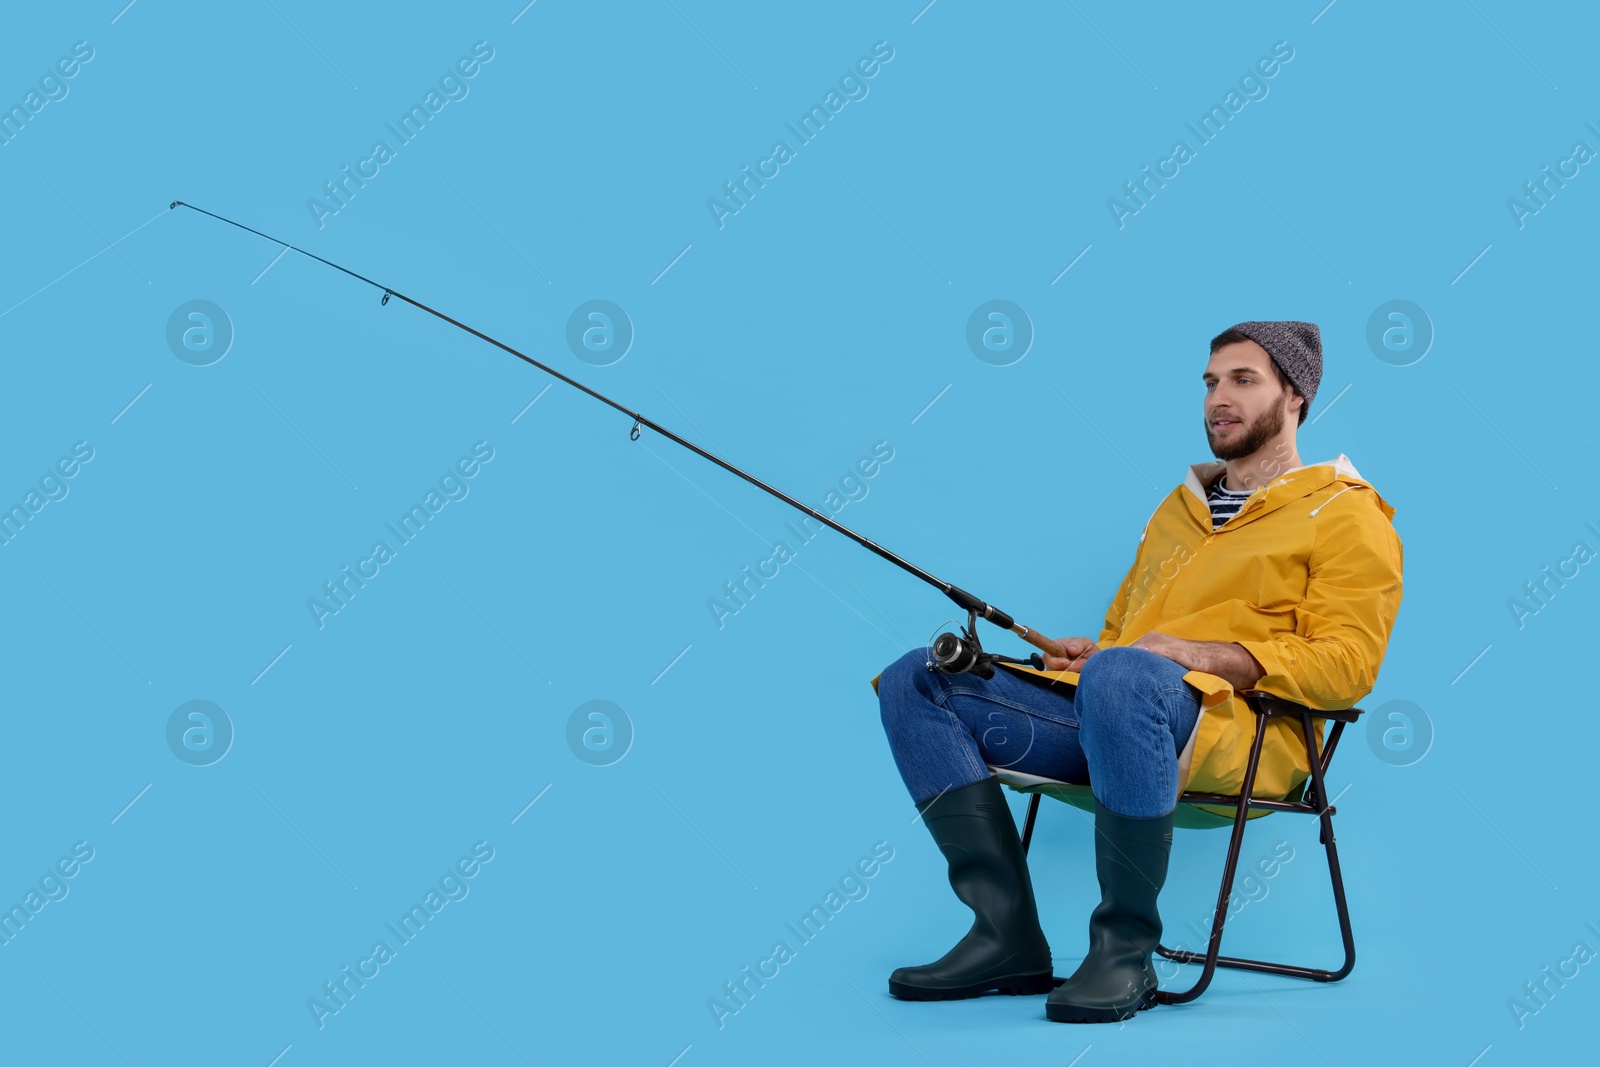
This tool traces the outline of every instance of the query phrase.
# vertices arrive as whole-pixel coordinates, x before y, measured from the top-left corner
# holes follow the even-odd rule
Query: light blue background
[[[1600,580],[1585,566],[1520,630],[1506,602],[1584,541],[1599,550],[1592,308],[1599,177],[1587,166],[1519,230],[1505,203],[1597,123],[1592,14],[1504,3],[1143,5],[820,4],[777,10],[700,0],[614,4],[110,3],[9,11],[0,45],[0,104],[16,102],[80,39],[95,57],[0,153],[7,253],[0,262],[4,390],[0,498],[9,507],[81,439],[95,456],[0,554],[7,680],[0,903],[16,902],[78,840],[96,855],[0,953],[7,1062],[278,1063],[964,1063],[998,1057],[1089,1065],[1166,1054],[1356,1062],[1537,1063],[1589,1046],[1600,972],[1588,965],[1519,1030],[1507,1002],[1600,924],[1592,830],[1592,647]],[[1407,557],[1405,602],[1369,711],[1408,699],[1432,722],[1431,749],[1379,759],[1363,730],[1348,734],[1332,775],[1359,962],[1336,986],[1223,971],[1200,1001],[1097,1029],[1046,1024],[1039,998],[906,1005],[886,996],[887,972],[941,954],[969,923],[889,759],[868,678],[953,616],[940,594],[831,532],[813,541],[719,631],[706,601],[788,535],[786,506],[559,382],[530,366],[315,262],[273,244],[167,203],[177,197],[242,221],[430,303],[615,397],[813,505],[879,440],[895,452],[839,520],[1050,634],[1094,633],[1154,503],[1206,452],[1198,423],[1206,340],[1240,319],[1308,319],[1322,326],[1326,371],[1299,449],[1308,463],[1344,452],[1393,504]],[[1281,816],[1250,824],[1246,864],[1288,840],[1296,856],[1230,926],[1224,951],[1332,967],[1339,944],[1313,824]],[[1035,839],[1034,879],[1060,974],[1077,965],[1096,893],[1085,817],[1052,804]],[[496,850],[469,889],[319,1031],[306,1005],[478,840]],[[305,604],[481,439],[496,458],[321,631]],[[1253,101],[1121,230],[1105,204],[1281,40],[1295,53]],[[495,58],[321,230],[305,205],[481,39]],[[880,40],[895,57],[721,230],[705,205]],[[880,840],[895,858],[721,1031],[706,1006]],[[1226,835],[1180,832],[1162,905],[1170,933],[1209,914]],[[638,333],[625,359],[596,368],[566,347],[567,316],[592,298],[620,304]],[[225,708],[237,735],[221,762],[193,768],[166,747],[167,717],[194,698]],[[1022,306],[1037,335],[1025,359],[996,368],[966,347],[967,316],[993,298]],[[193,298],[224,307],[237,334],[221,362],[194,368],[167,348],[167,318]],[[595,698],[623,707],[637,735],[619,763],[591,767],[567,747],[567,717]],[[1393,298],[1420,304],[1437,334],[1425,359],[1394,367],[1367,346],[1368,317]],[[1022,643],[988,627],[988,647],[1023,655]]]

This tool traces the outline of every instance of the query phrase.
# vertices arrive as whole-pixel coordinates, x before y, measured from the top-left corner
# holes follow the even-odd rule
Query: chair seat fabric
[[[1095,802],[1090,786],[1064,782],[1012,770],[989,766],[1001,783],[1020,793],[1041,794],[1069,804],[1093,814]],[[1174,816],[1174,827],[1189,829],[1205,829],[1231,827],[1236,816],[1236,808],[1185,801],[1180,798]],[[1246,817],[1252,820],[1275,813],[1266,809],[1252,809]],[[1259,797],[1254,799],[1285,799],[1298,800],[1302,789],[1297,789],[1287,798]]]

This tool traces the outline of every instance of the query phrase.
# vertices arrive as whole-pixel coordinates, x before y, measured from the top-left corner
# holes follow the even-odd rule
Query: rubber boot
[[[1103,897],[1090,916],[1089,952],[1075,972],[1049,996],[1046,1006],[1047,1019],[1062,1022],[1118,1022],[1152,1006],[1159,980],[1150,959],[1163,931],[1156,900],[1166,877],[1172,837],[1173,813],[1148,819],[1118,815],[1095,801],[1096,870]]]
[[[992,991],[1010,995],[1031,995],[1050,992],[1053,984],[1050,948],[1040,927],[1029,872],[1016,827],[997,778],[991,777],[949,790],[918,807],[931,834],[949,864],[949,881],[957,897],[976,913],[971,930],[945,955],[930,965],[897,968],[889,978],[889,993],[899,998],[913,1000],[969,999]]]

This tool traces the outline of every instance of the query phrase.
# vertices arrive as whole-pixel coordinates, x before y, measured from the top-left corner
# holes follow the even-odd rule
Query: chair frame
[[[1294,977],[1320,982],[1336,982],[1351,973],[1355,959],[1355,949],[1332,823],[1336,808],[1326,801],[1325,775],[1346,723],[1356,723],[1362,709],[1315,710],[1261,691],[1248,690],[1237,693],[1256,715],[1256,728],[1241,791],[1237,796],[1213,793],[1183,792],[1177,802],[1236,808],[1216,910],[1205,954],[1158,945],[1156,951],[1164,958],[1180,963],[1201,963],[1205,966],[1195,985],[1181,992],[1157,990],[1155,998],[1157,1004],[1179,1004],[1197,999],[1208,987],[1218,966]],[[1246,823],[1251,809],[1316,815],[1320,822],[1319,841],[1325,848],[1344,951],[1344,963],[1334,971],[1219,954]],[[1311,771],[1301,800],[1257,799],[1252,794],[1268,720],[1277,717],[1297,717],[1302,727]],[[1036,792],[1031,796],[1021,840],[1024,855],[1029,847],[1042,795]],[[1334,727],[1319,754],[1313,719],[1334,719]]]

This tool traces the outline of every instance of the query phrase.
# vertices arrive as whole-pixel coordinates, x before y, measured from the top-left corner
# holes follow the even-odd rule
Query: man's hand
[[[1095,642],[1085,636],[1057,639],[1067,653],[1066,658],[1040,653],[1046,670],[1057,671],[1066,670],[1080,672],[1088,659],[1099,649]]]
[[[1249,651],[1237,643],[1208,641],[1191,641],[1152,631],[1141,636],[1130,647],[1142,648],[1167,658],[1189,669],[1223,678],[1237,691],[1249,689],[1264,676],[1265,672]]]
[[[1191,669],[1198,669],[1189,663],[1188,647],[1192,642],[1153,631],[1145,634],[1132,643],[1131,647],[1145,649],[1172,660]]]

